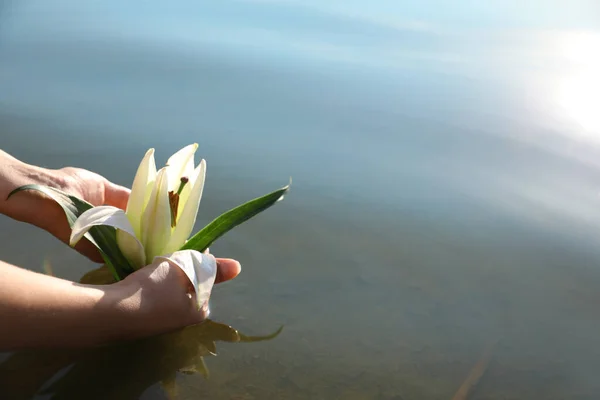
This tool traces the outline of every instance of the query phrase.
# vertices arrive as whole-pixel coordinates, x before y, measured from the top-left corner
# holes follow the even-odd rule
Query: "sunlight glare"
[[[594,133],[600,135],[600,34],[592,33],[575,33],[564,36],[560,44],[561,55],[566,59],[570,72],[560,80],[558,91],[558,102],[565,112],[588,133]]]

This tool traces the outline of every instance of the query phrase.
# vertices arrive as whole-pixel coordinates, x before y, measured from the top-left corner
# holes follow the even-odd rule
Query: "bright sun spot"
[[[560,80],[558,90],[558,102],[568,116],[589,133],[594,133],[600,135],[600,34],[590,33],[577,33],[564,36],[560,44],[559,50],[569,66],[570,71]]]

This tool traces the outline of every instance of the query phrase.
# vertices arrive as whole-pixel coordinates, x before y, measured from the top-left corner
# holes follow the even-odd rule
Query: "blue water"
[[[496,343],[491,361],[472,398],[596,398],[600,392],[594,372],[599,367],[597,302],[600,285],[598,239],[600,232],[600,120],[584,110],[598,99],[592,70],[599,64],[600,31],[594,2],[561,4],[488,2],[484,5],[407,2],[346,2],[242,1],[161,3],[82,2],[66,1],[5,2],[0,10],[0,147],[25,161],[51,167],[74,165],[91,169],[127,186],[146,148],[155,146],[160,160],[189,142],[199,142],[201,156],[208,161],[208,181],[199,217],[199,227],[222,211],[293,180],[293,190],[283,203],[224,237],[212,251],[240,259],[245,269],[238,279],[218,289],[213,297],[213,318],[247,332],[265,333],[285,324],[284,332],[273,341],[246,345],[219,344],[219,357],[205,359],[212,376],[178,374],[176,379],[182,399],[202,395],[212,398],[451,398],[489,343]],[[4,218],[0,222],[0,252],[4,260],[39,271],[44,260],[50,261],[57,275],[76,280],[93,265],[43,233]],[[137,398],[126,389],[133,379],[100,389],[90,384],[87,396]],[[28,382],[36,368],[27,365],[9,381]],[[156,377],[142,397],[163,398]],[[160,353],[143,364],[148,376],[157,376],[150,365],[160,363]],[[85,378],[63,393],[85,393]],[[36,243],[36,252],[28,251],[29,241]],[[21,385],[35,393],[33,383]]]

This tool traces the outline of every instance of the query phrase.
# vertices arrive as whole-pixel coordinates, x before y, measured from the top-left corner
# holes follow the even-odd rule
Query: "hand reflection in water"
[[[140,340],[82,350],[30,350],[14,353],[0,365],[0,392],[4,398],[15,400],[29,399],[38,394],[49,396],[53,399],[115,399],[129,400],[138,399],[144,391],[154,384],[160,382],[165,390],[173,396],[176,391],[175,379],[177,372],[189,374],[199,373],[208,378],[208,372],[203,357],[216,354],[216,342],[253,342],[270,340],[278,336],[282,328],[267,336],[257,337],[246,336],[229,326],[209,320],[200,324],[190,326],[174,332]],[[67,367],[66,372],[57,373]]]

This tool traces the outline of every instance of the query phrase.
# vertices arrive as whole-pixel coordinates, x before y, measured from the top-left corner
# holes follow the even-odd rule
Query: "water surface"
[[[591,104],[600,104],[598,77],[600,38],[591,4],[576,3],[567,14],[558,8],[540,13],[524,8],[512,13],[500,5],[449,10],[440,4],[426,12],[422,5],[400,6],[380,0],[371,8],[350,2],[317,3],[230,1],[200,6],[184,1],[171,6],[152,1],[142,9],[115,3],[55,2],[7,3],[0,15],[0,147],[25,161],[53,168],[70,165],[91,169],[120,184],[129,185],[145,149],[155,146],[159,161],[187,143],[199,142],[199,154],[208,161],[207,182],[197,228],[231,207],[285,184],[292,175],[294,188],[284,202],[225,236],[210,250],[240,260],[244,270],[237,280],[217,287],[212,298],[212,319],[250,335],[268,334],[285,325],[277,339],[258,343],[216,342],[218,357],[200,351],[211,375],[175,373],[187,356],[187,333],[102,353],[33,352],[0,374],[0,389],[15,398],[28,398],[45,379],[51,394],[75,398],[166,398],[158,382],[174,377],[180,398],[451,399],[487,347],[493,346],[491,360],[471,399],[596,399],[600,394],[596,372],[600,367],[600,320],[596,305],[600,299],[600,181],[598,137],[600,122]],[[43,232],[5,218],[0,220],[1,259],[39,272],[48,261],[56,275],[75,280],[95,266]],[[132,366],[117,383],[87,365],[115,366],[128,359]]]

